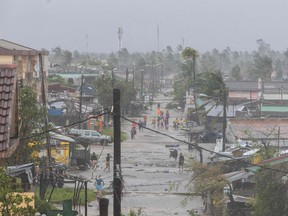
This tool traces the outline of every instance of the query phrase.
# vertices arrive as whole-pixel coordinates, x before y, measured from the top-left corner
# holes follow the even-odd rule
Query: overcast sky
[[[288,49],[288,0],[283,0],[0,0],[0,38],[36,49],[44,48],[50,50],[59,45],[62,49],[84,51],[88,43],[88,52],[107,53],[118,51],[118,36],[117,31],[120,26],[123,30],[122,47],[127,48],[129,52],[140,51],[138,52],[157,51],[158,47],[157,32],[157,26],[159,26],[159,44],[160,50],[165,49],[168,44],[174,49],[180,44],[194,48],[201,52],[209,51],[216,47],[220,52],[228,46],[233,50],[250,51],[257,49],[256,39],[262,39],[271,45],[271,49],[282,51]]]

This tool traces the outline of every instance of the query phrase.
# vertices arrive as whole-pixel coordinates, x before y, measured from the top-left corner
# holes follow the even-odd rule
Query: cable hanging
[[[203,150],[210,153],[213,153],[220,156],[228,158],[235,161],[237,161],[239,160],[235,158],[228,155],[224,155],[218,152],[216,152],[212,150],[207,149],[203,147],[196,145],[192,143],[190,143],[184,140],[179,139],[165,133],[160,132],[156,130],[149,128],[145,126],[142,126],[143,128],[156,133],[170,138],[176,141],[191,145],[196,148]],[[277,172],[281,173],[288,174],[288,172],[276,169],[261,165],[257,164],[253,164],[253,166],[256,166],[260,168]],[[129,119],[123,116],[119,116],[123,119],[132,123],[136,121],[134,121]],[[243,161],[240,163],[248,164],[246,165],[251,165],[249,162]],[[135,123],[139,125],[137,122]]]

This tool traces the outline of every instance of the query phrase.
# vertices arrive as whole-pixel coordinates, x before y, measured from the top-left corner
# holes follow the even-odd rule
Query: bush
[[[35,207],[36,211],[41,213],[42,214],[47,214],[49,210],[50,211],[52,208],[52,204],[47,202],[46,200],[42,200],[37,196],[35,196]]]

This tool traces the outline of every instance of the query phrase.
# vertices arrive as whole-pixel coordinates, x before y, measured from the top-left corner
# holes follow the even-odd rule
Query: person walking
[[[176,162],[177,160],[178,154],[178,150],[176,146],[173,148],[173,157],[175,160]]]
[[[97,167],[97,157],[94,151],[93,154],[92,154],[90,159],[93,170],[94,169]]]
[[[110,161],[111,155],[108,153],[106,157],[105,165],[106,165],[104,169],[104,172],[107,168],[109,173],[110,171]]]
[[[138,122],[138,127],[140,133],[142,130],[142,121],[140,119]]]
[[[105,184],[100,174],[97,178],[96,176],[96,182],[95,180],[94,186],[96,187],[97,191],[96,196],[98,202],[102,196],[102,191]]]
[[[167,123],[168,126],[169,124],[169,122],[170,114],[168,110],[166,112],[165,119]]]
[[[184,157],[182,153],[180,153],[179,160],[179,171],[180,173],[180,168],[181,168],[183,172],[184,161]]]
[[[151,123],[154,129],[156,126],[156,117],[154,116],[152,120],[152,123]]]

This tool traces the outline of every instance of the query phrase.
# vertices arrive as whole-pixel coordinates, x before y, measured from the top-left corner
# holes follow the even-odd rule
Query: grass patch
[[[64,200],[73,199],[74,192],[74,188],[70,188],[66,187],[61,188],[55,187],[50,201],[53,204],[62,204],[62,203]],[[96,199],[96,194],[94,190],[92,189],[88,189],[87,191],[87,195],[88,203]],[[79,198],[80,204],[80,205],[84,205],[85,203],[85,192],[84,187],[81,191]],[[51,193],[52,187],[49,186],[47,189],[46,195],[45,199],[49,200],[48,199]],[[36,187],[35,194],[37,197],[39,194],[39,187]]]
[[[111,136],[114,140],[114,133],[113,128],[109,128],[109,129],[106,128],[105,130],[104,128],[102,134],[104,135]],[[121,131],[121,141],[123,141],[127,139],[127,134],[126,133]]]

